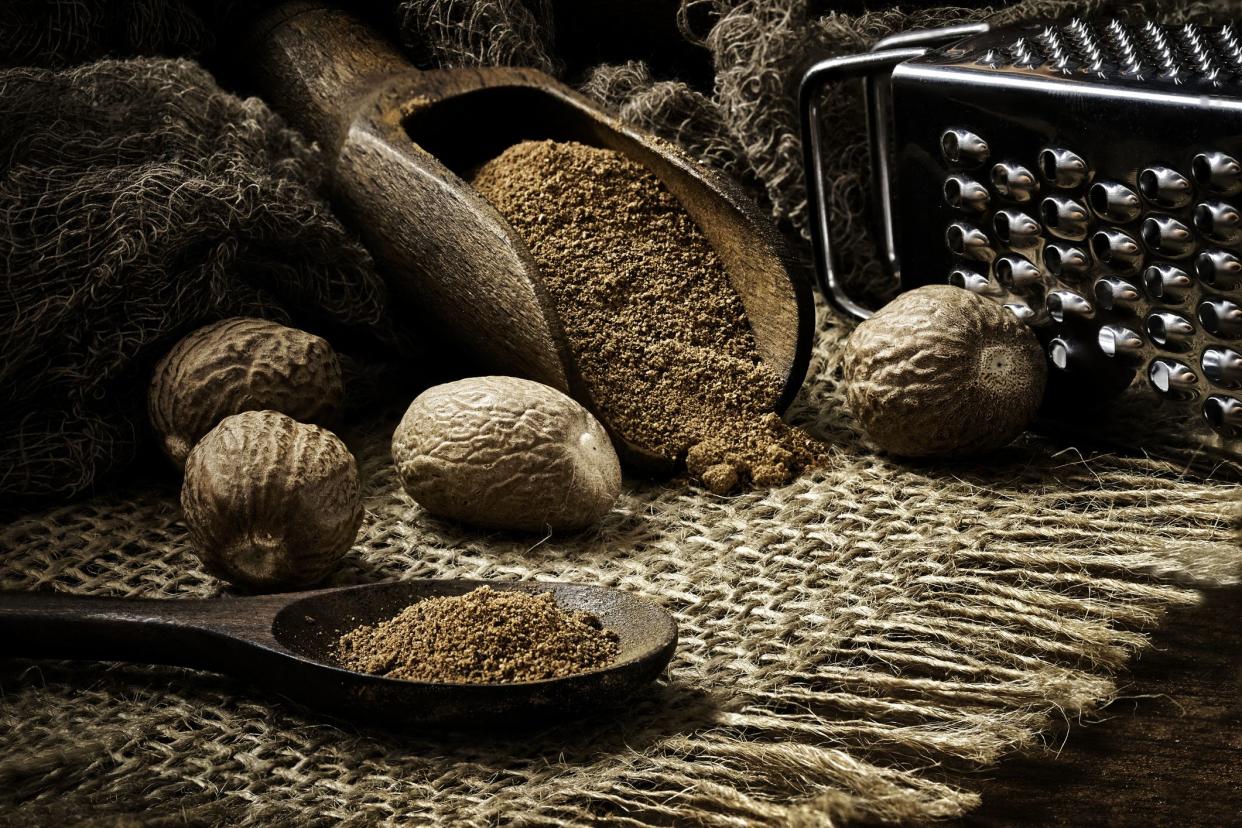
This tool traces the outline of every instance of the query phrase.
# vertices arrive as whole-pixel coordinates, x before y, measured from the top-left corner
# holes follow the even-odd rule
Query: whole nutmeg
[[[250,411],[225,418],[194,447],[187,459],[181,497],[182,509],[200,559],[210,572],[231,582],[257,590],[286,589],[313,584],[327,576],[353,544],[364,516],[355,459],[337,436],[318,426],[300,423],[277,411]]]
[[[156,366],[149,391],[148,402],[150,418],[166,455],[180,467],[197,441],[225,417],[248,410],[277,410],[303,422],[333,425],[342,407],[344,394],[340,361],[331,346],[320,337],[263,319],[231,318],[197,329],[178,342]]]
[[[535,382],[508,377],[481,377],[435,386],[422,393],[411,404],[395,432],[392,447],[395,464],[406,491],[429,512],[447,518],[491,528],[518,530],[577,529],[594,523],[610,510],[621,492],[620,462],[604,429],[592,414],[564,393]]]
[[[895,454],[911,457],[962,455],[985,452],[1007,444],[1028,426],[1039,408],[1046,381],[1046,365],[1039,343],[1031,330],[1007,309],[964,289],[946,285],[930,285],[903,293],[858,327],[849,338],[844,355],[844,376],[849,407],[876,445]]]

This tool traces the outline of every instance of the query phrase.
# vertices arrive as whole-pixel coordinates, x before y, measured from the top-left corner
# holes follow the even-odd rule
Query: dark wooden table
[[[959,824],[969,826],[1052,825],[1063,826],[1242,826],[1242,589],[1210,591],[1202,605],[1172,611],[1165,626],[1154,634],[1155,650],[1146,651],[1120,679],[1122,696],[1103,712],[1103,721],[1071,728],[1059,754],[1011,760],[989,771],[981,785],[984,806]]]

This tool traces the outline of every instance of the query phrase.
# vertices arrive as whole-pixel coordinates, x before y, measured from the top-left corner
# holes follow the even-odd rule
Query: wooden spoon
[[[559,583],[488,582],[461,580],[411,580],[283,594],[204,600],[158,600],[107,598],[31,592],[0,592],[0,656],[139,662],[200,668],[242,677],[301,703],[351,717],[381,719],[387,722],[458,723],[507,720],[510,724],[549,713],[561,715],[618,703],[662,672],[675,649],[678,631],[667,611],[623,592],[607,588]],[[620,637],[620,654],[610,666],[564,678],[508,684],[444,684],[406,681],[346,670],[337,664],[333,651],[341,634],[357,626],[386,620],[420,598],[463,594],[485,584],[496,590],[552,594],[560,608],[589,612]]]
[[[718,253],[747,312],[762,360],[785,382],[772,410],[783,411],[799,389],[808,366],[815,312],[808,285],[791,274],[789,253],[770,221],[729,178],[698,166],[671,144],[621,124],[589,100],[537,70],[504,68],[419,71],[378,34],[343,12],[314,4],[285,5],[261,20],[250,38],[249,65],[267,101],[328,152],[333,196],[379,262],[394,290],[424,314],[430,340],[453,344],[489,371],[532,378],[570,394],[592,410],[611,433],[622,457],[632,469],[653,473],[671,473],[675,463],[620,434],[595,402],[578,371],[558,315],[528,247],[499,213],[462,178],[512,144],[531,139],[571,140],[616,151],[647,167],[683,205]]]

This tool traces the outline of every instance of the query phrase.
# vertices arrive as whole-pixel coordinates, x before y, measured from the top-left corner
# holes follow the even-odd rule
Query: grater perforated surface
[[[1041,331],[1053,370],[1088,377],[1099,387],[1144,383],[1155,395],[1205,421],[1227,445],[1242,441],[1242,208],[1242,44],[1233,26],[1167,26],[1077,19],[1058,23],[1035,22],[993,31],[944,47],[894,70],[895,116],[902,155],[903,270],[927,282],[935,269],[951,282],[1002,303]],[[928,225],[925,203],[938,200],[939,236]],[[943,251],[938,261],[924,252],[931,245]]]
[[[1011,37],[989,37],[967,50],[954,53],[951,46],[945,50],[954,57],[996,69],[1011,68],[1045,72],[1050,75],[1091,75],[1101,80],[1144,79],[1157,78],[1177,83],[1223,84],[1237,81],[1242,75],[1242,43],[1237,28],[1230,24],[1208,27],[1193,23],[1168,27],[1150,20],[1137,24],[1117,19],[1100,21],[1076,18],[1069,21],[1025,26],[1023,32]]]

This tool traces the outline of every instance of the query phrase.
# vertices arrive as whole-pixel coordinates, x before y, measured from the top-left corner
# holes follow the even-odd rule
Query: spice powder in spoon
[[[347,669],[405,680],[442,683],[508,683],[564,677],[608,666],[620,653],[617,633],[602,628],[594,615],[561,609],[551,594],[493,590],[485,585],[463,595],[427,598],[410,605],[389,620],[358,627],[343,634],[337,644],[337,657]]]
[[[771,410],[782,389],[782,379],[762,363],[741,301],[711,244],[674,196],[645,167],[613,151],[571,142],[519,142],[477,170],[471,184],[500,212],[527,243],[554,301],[579,370],[604,418],[625,437],[674,461],[684,458],[690,475],[721,495],[741,486],[771,486],[786,482],[817,460],[817,443],[799,429],[787,425]]]

